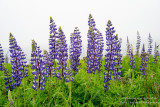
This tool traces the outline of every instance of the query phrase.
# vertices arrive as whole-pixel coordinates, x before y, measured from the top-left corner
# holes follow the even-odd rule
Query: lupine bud
[[[151,36],[149,32],[148,43],[148,47],[147,56],[149,61],[150,56],[152,53],[152,43],[153,41]]]
[[[8,99],[10,107],[14,107],[14,102],[12,98],[11,91],[9,89],[8,94]]]
[[[116,36],[114,35],[115,31],[113,26],[112,28],[112,24],[110,20],[109,20],[107,24],[106,33],[106,40],[107,50],[106,48],[107,54],[105,55],[106,59],[105,57],[105,63],[104,67],[105,65],[105,70],[107,70],[107,73],[104,73],[104,88],[106,92],[109,88],[108,89],[109,81],[110,79],[111,81],[111,76],[112,72],[110,72],[115,70],[114,66],[116,65],[115,60],[116,60],[115,56],[116,58],[116,48],[117,50],[116,46],[117,42],[116,40]]]
[[[149,32],[148,44],[148,48],[147,55],[148,53],[148,58],[149,60],[151,53],[152,55],[152,43],[153,41],[151,36]]]
[[[0,70],[4,70],[2,68],[2,64],[4,63],[4,59],[3,50],[1,44],[0,45]]]
[[[10,36],[9,40],[10,44],[9,43],[10,47],[10,51],[11,55],[10,56],[11,58],[12,72],[11,71],[13,79],[16,83],[15,84],[16,86],[20,86],[23,76],[22,73],[23,68],[20,66],[22,66],[21,59],[21,52],[19,50],[19,46],[17,45],[17,41],[16,40],[10,32]]]
[[[71,66],[71,71],[75,72],[74,73],[75,75],[77,71],[78,72],[79,69],[78,69],[80,58],[79,58],[82,52],[82,42],[80,33],[78,28],[76,26],[74,32],[74,33],[71,34],[70,41],[71,45],[70,50],[70,58],[71,64],[70,68]]]
[[[141,63],[140,70],[142,73],[142,75],[145,75],[147,64],[147,53],[145,52],[145,48],[143,43],[143,46],[141,54]]]
[[[157,46],[155,42],[155,45],[154,56],[153,63],[157,63],[159,59],[159,45]]]
[[[135,59],[133,55],[133,45],[131,43],[131,47],[130,51],[131,49],[130,60],[130,65],[132,69],[135,69]]]
[[[35,46],[34,49],[32,47],[33,52],[32,50],[31,59],[31,61],[32,67],[30,68],[34,70],[32,73],[34,76],[35,74],[33,84],[35,84],[31,87],[37,91],[38,90],[44,90],[46,80],[45,80],[44,76],[46,75],[45,72],[42,71],[45,69],[44,62],[42,58],[43,58],[43,55],[41,55],[42,50],[41,52],[40,47],[36,47],[37,45],[37,44],[33,39],[32,44],[32,46]]]
[[[59,29],[59,33],[57,34],[59,34],[58,38],[59,36],[58,40],[59,38],[58,44],[57,57],[58,63],[57,64],[59,65],[57,69],[61,72],[58,72],[56,76],[61,79],[63,78],[66,79],[67,71],[67,66],[68,52],[66,41],[66,38],[63,31],[62,30],[60,26]]]
[[[8,64],[9,62],[8,54],[6,54],[5,57],[5,63]]]
[[[88,23],[89,27],[95,28],[96,25],[94,20],[91,14],[89,14],[89,18]]]
[[[138,57],[139,53],[139,52],[141,40],[138,30],[137,32],[137,39],[136,50],[136,54]]]
[[[32,52],[35,52],[37,48],[37,44],[33,39],[32,41]],[[32,55],[32,57],[33,57],[33,56]]]
[[[130,56],[131,52],[130,47],[131,47],[129,42],[128,35],[127,37],[127,55]]]
[[[8,70],[3,66],[5,65],[2,65],[4,73],[5,78],[4,78],[7,91],[8,93],[9,89],[11,92],[15,87],[15,83],[12,83],[12,77],[9,73]]]

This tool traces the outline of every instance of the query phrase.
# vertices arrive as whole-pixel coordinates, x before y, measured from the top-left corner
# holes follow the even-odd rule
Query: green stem
[[[158,74],[158,78],[159,76],[159,74],[157,68],[158,70],[158,61],[156,64],[156,68],[155,73]]]
[[[66,91],[64,86],[65,84],[65,80],[66,79],[62,78],[61,83],[63,95],[63,97],[65,101],[65,106],[68,107],[68,101],[66,101],[66,94],[65,96]]]
[[[85,92],[83,104],[85,103],[85,99],[88,87],[90,86],[90,82],[91,78],[90,77],[91,73],[89,73],[88,76],[88,83],[85,88]]]
[[[88,78],[88,84],[89,82],[88,87],[90,87],[91,78],[91,74],[93,73],[89,73]]]
[[[37,105],[37,107],[41,106],[39,104],[40,94],[40,90],[38,88],[37,93],[36,102],[39,103],[35,105]]]
[[[145,75],[146,79],[146,85],[148,96],[148,103],[149,107],[150,107],[149,100],[150,96],[148,84],[147,74]]]
[[[69,88],[70,92],[69,93],[70,103],[70,107],[71,107],[71,92],[72,94],[71,89],[71,84],[72,82],[69,83]]]
[[[152,86],[152,89],[156,99],[157,107],[160,107],[158,105],[158,101],[157,94],[158,96],[157,87],[154,82],[154,77],[152,77],[151,82],[151,84],[155,84]],[[158,64],[157,63],[155,68],[157,69]],[[155,73],[157,74],[159,73],[156,73],[156,70]],[[156,88],[153,88],[154,87]]]
[[[124,91],[123,82],[121,78],[121,85],[123,96],[123,107],[125,107],[125,101],[124,96],[125,98]]]
[[[17,96],[17,100],[16,98],[17,102],[16,100],[16,106],[19,107],[18,103],[19,105],[18,98],[19,100],[19,95],[20,91],[18,86],[17,89],[18,87]]]
[[[25,98],[25,83],[26,79],[24,77],[23,80],[23,93],[24,103],[24,107],[26,107]]]
[[[47,80],[48,88],[48,100],[47,98],[48,102],[49,102],[50,102],[51,98],[51,88],[52,90],[51,86],[52,88],[51,81],[51,76],[49,76]],[[50,103],[48,103],[48,105],[49,107],[50,105],[49,106]]]
[[[134,80],[134,70],[132,68],[132,80]]]
[[[157,94],[158,96],[157,85],[156,87],[155,83],[152,82],[152,84],[154,84],[155,90],[152,86],[153,92],[154,94],[156,99],[157,107],[160,107],[158,105],[158,101]]]

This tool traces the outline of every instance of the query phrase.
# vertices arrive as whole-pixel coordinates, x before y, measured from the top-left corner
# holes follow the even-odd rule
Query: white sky
[[[107,22],[110,18],[116,31],[122,39],[122,46],[125,51],[127,35],[129,36],[129,40],[134,46],[134,51],[135,49],[137,30],[138,30],[141,36],[142,42],[147,45],[147,41],[149,33],[150,32],[154,42],[160,43],[160,0],[25,0],[27,1],[21,0],[0,0],[0,43],[6,52],[9,48],[9,33],[11,32],[15,37],[18,43],[22,48],[25,53],[26,53],[28,57],[30,56],[31,46],[31,40],[34,39],[42,49],[48,49],[49,29],[49,22],[50,16],[52,16],[57,26],[61,26],[67,38],[67,42],[69,45],[69,39],[70,35],[73,31],[76,26],[79,28],[82,36],[83,46],[83,55],[85,55],[87,43],[88,19],[90,13],[91,13],[96,22],[96,26],[102,33],[105,40],[105,31]]]

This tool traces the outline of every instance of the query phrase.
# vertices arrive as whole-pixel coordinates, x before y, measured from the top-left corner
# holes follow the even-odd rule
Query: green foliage
[[[85,60],[80,60],[80,71],[76,74],[74,78],[75,78],[73,82],[66,83],[64,80],[60,80],[56,78],[47,78],[45,90],[41,91],[36,91],[32,89],[33,81],[33,76],[31,73],[32,71],[29,64],[28,69],[29,67],[28,77],[23,79],[20,87],[17,87],[7,95],[4,82],[4,75],[3,71],[0,71],[0,106],[11,106],[38,107],[45,106],[49,107],[56,106],[61,107],[68,106],[77,107],[81,106],[86,107],[115,107],[124,106],[129,107],[136,106],[140,107],[153,106],[157,106],[160,99],[160,66],[159,68],[160,63],[159,60],[157,64],[153,64],[153,57],[152,55],[148,62],[147,75],[147,79],[148,89],[147,89],[145,76],[142,76],[140,70],[140,58],[135,56],[135,63],[136,69],[131,69],[130,65],[130,61],[128,56],[124,56],[122,64],[123,67],[122,72],[122,77],[118,80],[114,80],[110,81],[109,89],[106,93],[103,88],[104,74],[104,58],[102,64],[102,70],[100,73],[96,72],[96,74],[87,74],[87,66]],[[10,64],[5,64],[5,66],[11,74],[12,69]],[[147,97],[149,93],[149,98]]]

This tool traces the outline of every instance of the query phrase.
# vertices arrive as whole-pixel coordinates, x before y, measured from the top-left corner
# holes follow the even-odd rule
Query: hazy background
[[[71,34],[76,26],[79,28],[82,36],[83,52],[82,57],[86,55],[87,43],[88,19],[90,13],[91,13],[96,22],[96,26],[102,33],[105,40],[105,31],[107,22],[110,18],[116,31],[122,39],[122,45],[123,53],[125,53],[126,47],[126,40],[128,34],[130,42],[134,45],[134,50],[135,52],[135,47],[137,36],[137,29],[139,32],[142,40],[141,45],[144,43],[146,44],[146,49],[148,44],[147,40],[150,32],[154,42],[160,43],[160,0],[25,0],[27,1],[19,0],[0,0],[0,43],[4,49],[5,53],[9,52],[9,33],[11,32],[14,36],[19,44],[27,55],[28,61],[31,53],[31,40],[34,39],[42,49],[48,49],[49,29],[50,16],[52,16],[57,26],[61,26],[67,38],[67,43],[70,43],[69,39]]]

